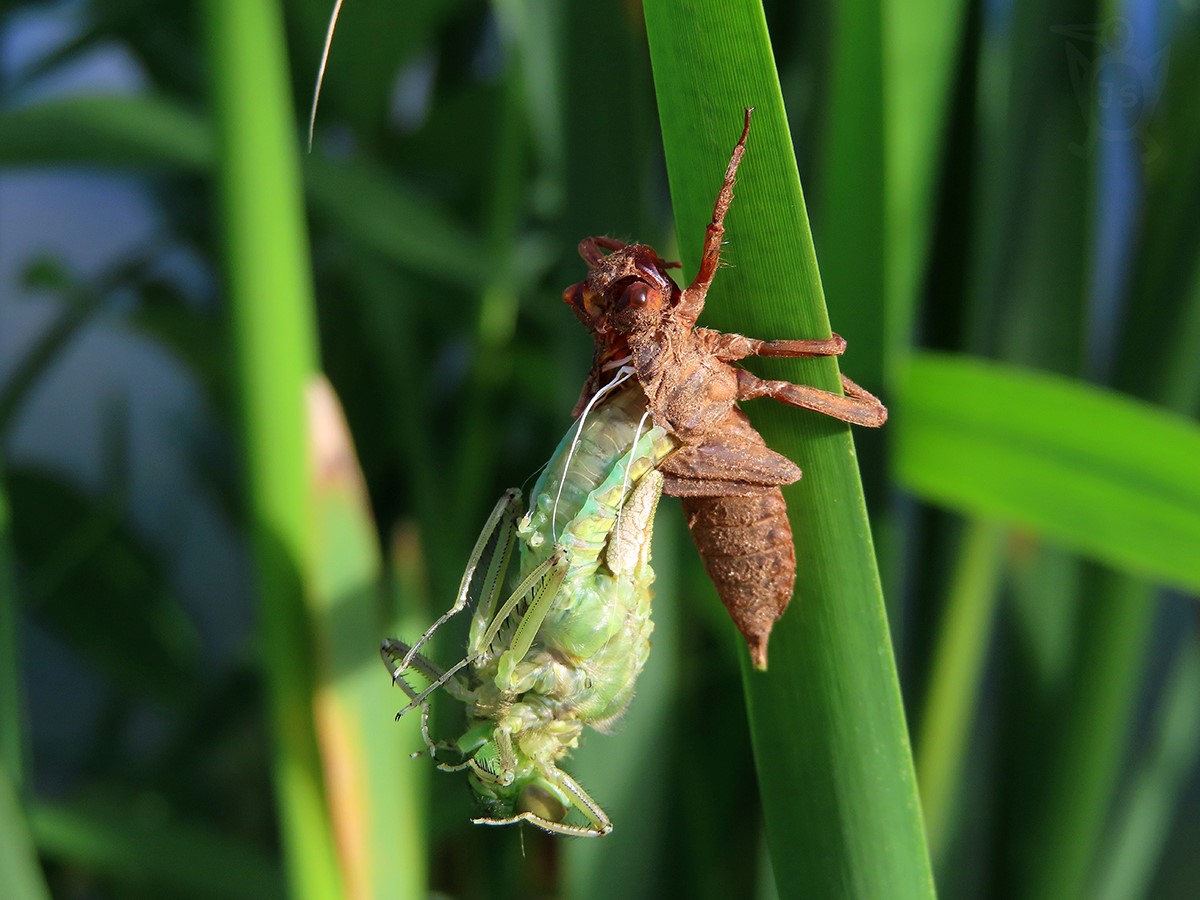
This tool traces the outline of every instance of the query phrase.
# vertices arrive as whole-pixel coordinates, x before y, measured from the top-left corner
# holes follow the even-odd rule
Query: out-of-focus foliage
[[[324,0],[282,2],[291,94],[261,114],[290,116],[308,220],[279,223],[312,243],[292,265],[298,285],[312,275],[319,364],[339,396],[363,478],[343,453],[311,477],[310,580],[294,598],[303,636],[282,647],[264,640],[249,548],[256,474],[244,436],[251,378],[234,349],[230,293],[229,220],[218,212],[217,185],[234,176],[256,204],[254,160],[230,174],[227,131],[212,92],[230,58],[212,50],[213,6],[126,0],[8,3],[0,27],[0,682],[0,894],[33,897],[41,890],[61,897],[277,896],[297,874],[280,850],[277,696],[263,676],[294,671],[297,695],[310,700],[320,793],[308,812],[332,838],[347,895],[771,896],[771,882],[734,637],[670,502],[658,514],[656,647],[619,733],[587,736],[572,769],[615,819],[614,835],[592,844],[474,826],[460,780],[406,755],[421,746],[375,653],[382,635],[412,636],[449,603],[477,529],[502,489],[530,478],[564,432],[592,347],[558,295],[583,272],[574,243],[592,233],[639,239],[677,257],[658,114],[730,121],[729,145],[741,110],[709,110],[705,97],[656,96],[642,12],[637,3],[534,0],[347,0],[333,46],[310,155],[302,134],[329,9]],[[1193,849],[1200,824],[1195,672],[1197,555],[1186,548],[1196,528],[1200,391],[1200,121],[1195,105],[1200,17],[1187,3],[876,1],[855,4],[767,2],[766,15],[833,327],[850,341],[843,369],[889,402],[893,422],[879,434],[857,435],[939,892],[944,896],[1193,896],[1200,874]],[[762,320],[791,321],[793,297],[765,297]],[[431,653],[453,660],[463,635],[448,626]],[[757,170],[753,133],[744,177],[768,183],[785,175]],[[659,22],[687,14],[682,4],[648,0]],[[337,415],[311,440],[328,451]],[[727,239],[738,249],[737,203]]]

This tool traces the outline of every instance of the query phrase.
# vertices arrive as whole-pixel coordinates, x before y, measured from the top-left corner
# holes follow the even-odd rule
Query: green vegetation
[[[0,349],[0,411],[0,893],[7,897],[676,896],[983,897],[1187,896],[1200,877],[1190,840],[1199,826],[1196,596],[1200,581],[1200,121],[1195,116],[1200,14],[1179,4],[1142,4],[1124,20],[1114,4],[870,0],[859,4],[657,0],[558,4],[537,0],[348,0],[335,39],[310,155],[301,136],[328,11],[324,1],[210,0],[198,6],[93,0],[73,7],[74,37],[34,46],[43,3],[8,4],[0,176],[134,187],[156,217],[97,262],[83,225],[102,220],[119,236],[130,210],[71,209],[53,198],[21,211],[32,239],[0,245],[15,282],[0,285]],[[474,826],[462,782],[408,756],[423,744],[377,656],[380,637],[414,638],[451,599],[477,531],[503,489],[532,477],[564,430],[592,353],[588,337],[558,296],[584,272],[573,245],[593,233],[646,241],[691,271],[744,107],[757,110],[727,225],[728,245],[701,323],[762,338],[846,336],[845,360],[752,361],[756,372],[831,388],[840,368],[888,402],[892,421],[873,434],[760,400],[747,408],[766,438],[806,471],[787,494],[800,559],[797,594],[772,643],[769,673],[753,673],[670,501],[658,512],[654,651],[616,735],[589,734],[568,768],[614,819],[613,835],[593,841]],[[142,88],[114,94],[77,75],[107,53],[139,71]],[[462,652],[465,622],[452,623],[427,649],[444,662]],[[434,731],[453,734],[453,703],[435,707]],[[63,412],[64,382],[89,414]],[[162,400],[159,383],[184,383],[183,399]]]

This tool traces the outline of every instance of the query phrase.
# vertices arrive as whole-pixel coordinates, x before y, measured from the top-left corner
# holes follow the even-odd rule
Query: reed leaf
[[[807,478],[786,492],[801,574],[793,606],[774,629],[768,673],[750,672],[744,659],[747,698],[772,859],[780,895],[928,897],[933,891],[909,747],[867,517],[849,428],[815,415],[758,406],[749,410],[770,445],[802,463]],[[829,334],[829,324],[770,42],[761,7],[755,2],[655,2],[644,5],[672,196],[685,272],[696,271],[703,234],[745,107],[755,107],[755,119],[727,228],[726,268],[718,273],[702,323],[763,337],[820,337]],[[838,369],[832,360],[808,360],[770,366],[771,375],[836,390]]]

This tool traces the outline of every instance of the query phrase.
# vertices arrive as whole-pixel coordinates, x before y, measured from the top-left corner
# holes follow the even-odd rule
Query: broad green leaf
[[[902,485],[929,503],[1022,526],[1105,564],[1187,590],[1200,590],[1200,456],[1200,425],[1114,393],[1058,377],[968,357],[917,354],[903,375],[895,407],[896,473]]]
[[[772,635],[769,673],[747,672],[745,678],[753,737],[776,881],[781,895],[928,897],[933,889],[882,598],[849,428],[819,417],[759,404],[749,412],[771,446],[797,460],[807,471],[803,482],[786,491],[802,574],[793,604]],[[749,0],[680,2],[655,0],[644,7],[685,278],[696,270],[703,234],[746,106],[756,111],[732,209],[726,223],[725,268],[718,272],[702,322],[757,337],[820,337],[830,330],[769,38],[760,5]],[[761,367],[790,380],[835,390],[837,368],[830,359]]]

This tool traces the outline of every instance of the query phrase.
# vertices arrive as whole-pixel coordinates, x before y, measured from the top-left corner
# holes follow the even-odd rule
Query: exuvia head
[[[679,263],[663,261],[650,246],[639,244],[626,244],[611,238],[596,237],[586,239],[579,244],[579,252],[590,268],[587,279],[566,289],[562,298],[596,337],[606,336],[610,339],[653,329],[661,319],[663,311],[678,302],[680,290],[665,270],[679,267]]]

